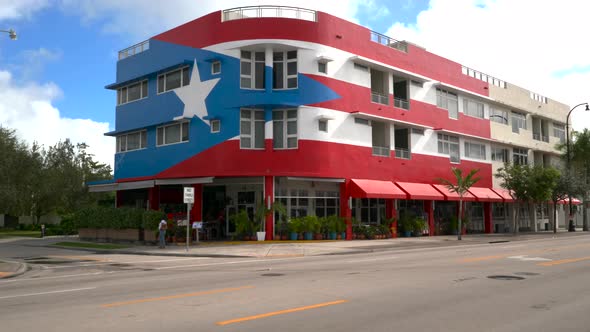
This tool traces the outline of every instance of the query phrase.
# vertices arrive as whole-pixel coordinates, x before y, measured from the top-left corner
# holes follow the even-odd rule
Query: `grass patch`
[[[54,246],[68,247],[77,248],[82,248],[103,249],[119,249],[128,248],[129,246],[114,244],[103,244],[95,243],[73,242],[59,242],[54,244]]]
[[[1,229],[0,232],[0,238],[13,237],[25,237],[40,238],[42,232],[38,231],[20,230],[15,230]]]

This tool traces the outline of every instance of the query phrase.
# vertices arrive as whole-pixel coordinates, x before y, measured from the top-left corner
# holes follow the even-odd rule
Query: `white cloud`
[[[547,97],[573,106],[579,103],[590,101],[590,91],[587,86],[590,81],[590,70],[574,72],[567,75],[571,68],[587,68],[590,64],[590,45],[587,41],[587,5],[584,1],[565,0],[558,3],[550,0],[431,0],[429,8],[418,15],[416,24],[408,25],[397,23],[393,24],[386,34],[397,39],[407,40],[425,47],[432,52],[538,93]],[[590,125],[590,112],[585,112],[580,108],[573,112],[571,120],[575,129],[579,130]]]
[[[61,97],[62,93],[58,86],[52,83],[41,84],[35,83],[28,83],[21,85],[15,83],[10,72],[0,70],[0,125],[16,130],[19,137],[30,144],[35,141],[47,147],[68,138],[74,143],[84,142],[89,145],[88,152],[95,155],[94,160],[113,166],[113,159],[115,143],[113,138],[103,136],[104,133],[109,131],[109,124],[93,121],[89,119],[73,119],[62,117],[58,109],[52,105],[54,100]]]
[[[66,12],[81,16],[83,21],[88,24],[101,24],[103,32],[121,35],[128,38],[130,42],[137,42],[212,12],[236,7],[249,6],[267,5],[269,1],[261,0],[231,0],[219,1],[171,0],[167,1],[153,0],[103,0],[99,1],[91,0],[61,0],[61,6]],[[288,6],[319,10],[344,18],[355,21],[355,15],[359,6],[364,6],[365,0],[320,1],[314,0],[284,0],[275,1],[275,5]]]
[[[5,20],[16,20],[25,18],[28,19],[36,12],[47,7],[50,1],[48,0],[17,0],[19,1],[11,0],[0,0],[0,21]],[[5,29],[8,27],[3,27],[1,29]]]

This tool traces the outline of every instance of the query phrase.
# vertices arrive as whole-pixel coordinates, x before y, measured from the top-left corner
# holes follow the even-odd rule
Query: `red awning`
[[[493,191],[501,197],[503,198],[504,202],[508,202],[507,203],[515,201],[509,190],[502,188],[492,188],[492,192]]]
[[[504,201],[503,200],[502,197],[489,188],[473,187],[468,190],[468,191],[473,194],[478,202],[496,202],[500,203]]]
[[[574,198],[572,198],[572,205],[581,205],[582,203],[583,202],[578,199]],[[562,204],[569,205],[569,198],[565,198],[567,199],[557,201],[559,202],[558,203],[558,204]]]
[[[399,182],[395,182],[395,184],[408,194],[409,199],[416,200],[444,200],[445,198],[441,193],[429,184],[419,183]]]
[[[363,179],[352,179],[350,189],[351,196],[355,198],[373,198],[396,199],[407,199],[407,195],[390,181],[369,180]]]
[[[432,184],[432,186],[436,189],[441,193],[442,193],[445,198],[446,201],[459,201],[460,197],[456,192],[451,192],[445,185],[437,184]],[[471,193],[467,192],[465,192],[463,196],[463,201],[476,201],[476,198]]]

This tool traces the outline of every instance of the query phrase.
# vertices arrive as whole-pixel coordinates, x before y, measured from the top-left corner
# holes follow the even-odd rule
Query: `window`
[[[219,61],[214,61],[211,65],[211,73],[215,75],[216,74],[220,74],[221,72],[221,62]]]
[[[412,134],[423,135],[424,135],[424,129],[418,128],[412,128],[411,131]]]
[[[450,156],[451,162],[458,163],[460,162],[460,158],[459,139],[458,137],[444,134],[438,134],[438,152],[442,154],[446,154]]]
[[[265,68],[265,52],[241,51],[240,74],[240,87],[244,89],[265,89],[265,84],[264,74]]]
[[[483,119],[484,117],[484,107],[483,103],[478,102],[466,99],[464,99],[464,113],[467,115]]]
[[[464,142],[465,152],[465,156],[469,158],[484,160],[486,159],[486,151],[485,146],[484,144],[480,144],[468,142]]]
[[[296,108],[291,110],[287,110],[273,111],[273,148],[278,149],[297,148],[297,112]]]
[[[148,94],[148,80],[143,81],[128,85],[117,90],[117,105],[125,104],[126,103],[145,98],[147,98]]]
[[[492,215],[493,219],[505,219],[507,214],[506,212],[506,208],[504,203],[494,203],[492,204],[493,208],[492,211]]]
[[[183,122],[169,125],[157,128],[157,146],[173,144],[183,142],[187,142],[189,139],[189,124],[188,120]]]
[[[512,112],[512,131],[515,133],[519,133],[519,132],[521,128],[526,130],[527,126],[526,125],[526,115],[521,113],[516,112]]]
[[[327,74],[327,63],[325,62],[318,62],[318,72],[322,73]]]
[[[117,144],[116,151],[118,152],[122,152],[136,150],[146,148],[147,144],[147,130],[137,132],[118,136],[117,135],[116,142],[116,146]]]
[[[220,132],[220,120],[211,120],[211,133],[216,133]]]
[[[493,108],[491,108],[490,111],[490,120],[494,122],[499,123],[506,125],[508,125],[508,112],[506,111],[501,110]]]
[[[190,81],[189,78],[189,67],[183,67],[185,68],[178,69],[158,76],[158,93],[162,93],[184,86],[188,85]]]
[[[298,73],[297,66],[297,51],[287,51],[283,52],[273,52],[273,89],[288,89],[297,88],[298,82],[297,83],[298,78],[297,77]]]
[[[507,162],[509,161],[508,149],[507,148],[497,147],[492,146],[492,156],[491,154],[492,161]]]
[[[543,103],[547,103],[547,98],[543,96],[533,92],[530,92],[530,98],[536,101]]]
[[[318,130],[324,132],[328,132],[328,121],[326,120],[318,120]]]
[[[385,217],[385,199],[374,199],[364,198],[360,200],[360,220],[362,223],[373,224],[379,224],[380,220]]]
[[[528,153],[527,149],[517,148],[513,148],[513,160],[514,164],[521,165],[527,165],[528,163]]]
[[[556,123],[553,123],[553,135],[558,138],[559,138],[561,143],[565,142],[565,125]]]
[[[315,215],[319,217],[326,217],[334,215],[339,215],[339,192],[335,191],[316,191],[315,206]]]
[[[289,199],[290,201],[290,217],[303,217],[308,215],[308,208],[310,201],[308,197],[308,190],[300,190],[292,189],[290,193],[291,194]]]
[[[370,125],[370,123],[368,119],[359,118],[355,118],[355,123],[358,124],[366,125]]]
[[[264,111],[258,110],[242,109],[240,112],[240,148],[245,149],[264,149],[264,141],[265,133],[264,128],[265,124],[264,115]]]
[[[458,99],[457,94],[452,93],[442,89],[437,89],[437,106],[441,108],[449,110],[449,117],[454,119],[458,119]]]
[[[362,71],[369,71],[369,68],[367,66],[356,63],[354,63],[354,68]]]

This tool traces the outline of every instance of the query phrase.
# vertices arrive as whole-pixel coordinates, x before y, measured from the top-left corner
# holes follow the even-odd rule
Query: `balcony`
[[[377,103],[385,105],[389,105],[389,100],[388,95],[373,91],[371,91],[371,101]]]
[[[410,152],[408,149],[400,148],[395,148],[395,156],[396,158],[405,159],[410,159]]]
[[[394,105],[395,107],[407,110],[409,110],[410,106],[409,101],[407,100],[395,97],[394,98]]]
[[[533,139],[538,141],[549,142],[549,137],[545,135],[542,135],[538,133],[533,133]]]
[[[233,20],[255,18],[287,18],[304,20],[308,21],[317,22],[317,15],[316,11],[296,7],[278,6],[250,6],[246,7],[241,7],[224,10],[222,13],[222,22]]]
[[[398,50],[402,52],[407,53],[408,49],[407,43],[403,41],[399,41],[395,39],[391,38],[379,33],[372,31],[371,32],[371,41],[378,43],[382,45],[390,47]]]
[[[373,146],[372,149],[372,154],[375,156],[379,156],[390,157],[390,148],[388,147]]]
[[[147,40],[127,48],[118,52],[118,60],[122,60],[123,59],[140,53],[145,51],[149,49],[149,40]]]

